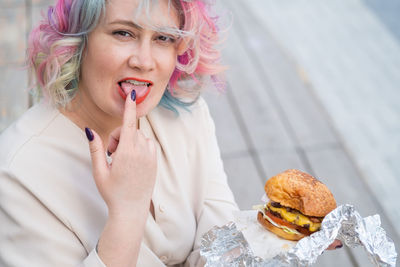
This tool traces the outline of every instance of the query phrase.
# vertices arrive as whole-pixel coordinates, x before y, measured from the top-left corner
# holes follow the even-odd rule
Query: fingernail
[[[334,248],[337,249],[344,247],[343,246],[343,244],[339,244],[341,245],[338,245]]]
[[[134,102],[136,99],[136,92],[137,91],[133,90],[131,92],[131,98]]]
[[[85,131],[87,138],[89,141],[93,141],[94,137],[93,133],[90,128],[86,127],[85,126]]]
[[[109,157],[113,154],[112,153],[107,150],[107,154]]]

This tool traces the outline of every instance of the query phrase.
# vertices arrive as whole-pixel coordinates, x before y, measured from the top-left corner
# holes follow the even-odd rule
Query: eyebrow
[[[135,29],[142,30],[145,28],[129,20],[116,20],[111,22],[110,21],[109,25],[118,24],[120,24],[135,28]],[[169,32],[169,29],[174,29],[176,28],[166,26],[168,27],[158,27],[158,32]],[[175,37],[178,38],[178,36]],[[178,31],[180,31],[179,29]]]
[[[110,24],[120,24],[124,25],[138,29],[142,29],[144,28],[139,25],[131,21],[127,20],[116,20],[109,23]]]

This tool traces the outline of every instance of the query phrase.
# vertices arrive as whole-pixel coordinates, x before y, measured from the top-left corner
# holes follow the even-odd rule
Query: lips
[[[132,90],[136,90],[136,103],[139,104],[145,100],[149,93],[153,84],[151,81],[141,79],[132,77],[128,77],[123,79],[118,82],[118,92],[120,96],[124,99],[130,94]]]

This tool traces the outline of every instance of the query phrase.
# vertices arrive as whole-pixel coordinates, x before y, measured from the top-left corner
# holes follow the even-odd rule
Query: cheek
[[[113,74],[118,67],[120,61],[119,54],[114,52],[110,47],[106,48],[101,45],[96,45],[92,44],[94,45],[89,46],[87,52],[82,61],[81,78],[86,84],[89,88],[94,87],[98,88],[105,85],[110,86],[113,82]],[[103,51],[107,51],[106,53]]]
[[[176,64],[177,54],[176,48],[172,47],[168,47],[170,48],[166,48],[157,50],[157,53],[155,53],[155,57],[158,61],[158,65],[163,74],[163,78],[165,78],[165,76],[170,76],[173,72],[175,68]]]
[[[174,53],[169,57],[168,63],[170,72],[172,75],[172,73],[174,70],[176,66],[177,60],[177,54],[175,50],[174,49]]]
[[[164,57],[164,59],[162,65],[162,71],[163,75],[162,76],[166,83],[168,83],[175,69],[176,65],[176,56],[167,56],[169,57]]]
[[[110,53],[106,53],[98,51],[92,51],[87,59],[86,70],[86,72],[91,74],[92,75],[97,76],[98,79],[106,79],[107,77],[107,73],[112,69],[114,64],[115,64],[113,60],[115,58],[113,57],[112,57]]]

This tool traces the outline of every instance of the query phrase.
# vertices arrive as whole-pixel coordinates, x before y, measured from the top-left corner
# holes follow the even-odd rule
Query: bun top
[[[305,215],[310,216],[323,217],[336,208],[336,202],[332,194],[325,184],[324,184],[312,176],[299,170],[289,169],[269,179],[266,183],[264,188],[267,195],[272,201],[277,202],[284,206],[298,210]]]

